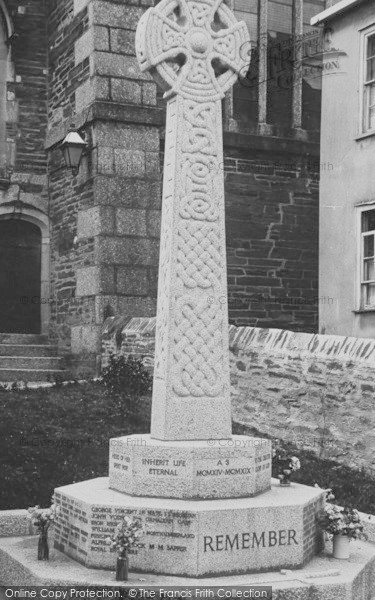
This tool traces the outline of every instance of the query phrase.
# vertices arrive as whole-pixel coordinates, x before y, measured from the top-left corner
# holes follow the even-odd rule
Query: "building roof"
[[[369,0],[341,0],[341,1],[329,8],[313,17],[310,22],[312,26],[318,25],[331,19],[342,14],[348,10],[354,8],[362,3]]]

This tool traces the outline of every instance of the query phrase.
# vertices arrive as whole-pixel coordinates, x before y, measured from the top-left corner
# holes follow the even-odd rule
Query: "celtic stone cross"
[[[238,21],[222,0],[163,0],[154,8],[148,9],[139,22],[136,38],[137,57],[142,71],[148,70],[164,89],[168,100],[167,109],[161,235],[151,436],[161,440],[198,440],[231,438],[231,413],[229,367],[227,292],[222,127],[221,100],[246,64],[240,53],[241,46],[249,41],[246,24]]]

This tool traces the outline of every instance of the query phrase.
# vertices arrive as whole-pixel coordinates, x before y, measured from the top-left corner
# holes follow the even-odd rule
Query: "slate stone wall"
[[[232,396],[232,403],[235,420],[294,443],[297,452],[302,447],[312,450],[324,457],[343,462],[357,468],[373,469],[375,462],[375,414],[373,410],[375,383],[375,340],[293,332],[274,329],[244,328],[233,328],[230,333]]]
[[[278,327],[295,331],[318,332],[318,305],[324,299],[323,290],[318,294],[319,173],[319,159],[317,155],[310,156],[309,152],[316,152],[315,144],[303,145],[294,140],[289,141],[287,150],[283,153],[276,146],[267,149],[266,140],[249,140],[251,148],[240,148],[245,136],[233,134],[226,136],[225,157],[217,176],[224,176],[225,186],[228,293],[229,323],[240,326]],[[212,303],[226,302],[226,298],[212,298]],[[237,140],[240,147],[234,147]]]
[[[276,329],[266,329],[229,326],[232,411],[234,421],[253,427],[259,431],[295,444],[296,455],[301,448],[312,451],[321,456],[358,468],[362,467],[371,472],[375,463],[375,415],[373,408],[375,385],[375,340],[309,334]],[[153,373],[155,333],[155,318],[119,318],[108,318],[103,328],[102,345],[102,365],[108,364],[110,354],[142,357],[146,367]],[[150,410],[145,405],[145,413]]]
[[[46,107],[47,87],[47,43],[44,4],[43,0],[37,0],[20,5],[16,0],[9,0],[7,4],[8,16],[12,24],[13,32],[7,42],[8,52],[7,64],[2,63],[2,68],[8,72],[2,74],[6,82],[5,114],[0,115],[6,125],[5,142],[5,156],[1,156],[0,175],[10,179],[1,183],[0,201],[13,202],[16,196],[19,201],[45,209],[43,201],[40,197],[45,191],[46,158],[44,148],[47,123]]]
[[[49,129],[64,122],[64,120],[75,115],[76,108],[75,101],[75,92],[79,86],[89,78],[89,59],[86,55],[82,60],[75,60],[75,44],[89,28],[89,21],[87,5],[75,15],[73,0],[48,0],[48,18],[47,27],[49,39],[48,107]]]
[[[9,53],[9,60],[7,78],[6,119],[7,157],[7,163],[13,172],[13,181],[20,180],[16,173],[31,173],[36,176],[45,174],[46,168],[46,158],[44,150],[44,145],[47,123],[46,107],[47,87],[47,51],[46,18],[43,0],[35,0],[21,4],[16,0],[8,0],[6,3],[14,31],[12,36],[8,43]],[[26,185],[25,181],[21,182],[23,191],[30,193],[42,191],[38,179]]]
[[[234,152],[229,148],[226,153],[225,168],[227,256],[229,315],[230,323],[240,326],[278,327],[296,331],[316,332],[318,325],[318,177],[319,165],[317,160],[310,163],[295,155],[279,155],[275,152],[251,152],[253,158],[249,159],[249,152],[236,152],[237,158],[233,157]]]

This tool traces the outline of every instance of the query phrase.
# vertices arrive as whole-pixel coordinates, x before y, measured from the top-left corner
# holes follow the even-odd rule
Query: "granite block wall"
[[[375,414],[373,409],[375,385],[375,341],[364,339],[319,335],[275,329],[229,326],[232,411],[234,421],[256,428],[260,432],[295,444],[296,454],[302,448],[312,451],[322,457],[338,461],[356,468],[364,467],[367,471],[373,471],[375,462]],[[104,325],[102,339],[102,355],[103,365],[108,364],[110,353],[117,355],[122,354],[142,357],[149,371],[153,371],[155,333],[155,317],[150,319],[108,318]]]
[[[51,280],[54,302],[49,333],[69,362],[72,369],[95,369],[100,355],[101,326],[107,316],[129,312],[134,315],[148,315],[155,312],[156,283],[160,222],[159,113],[156,107],[156,86],[148,75],[140,73],[135,57],[134,40],[135,30],[140,17],[150,4],[147,0],[119,3],[113,0],[63,0],[49,5],[50,88],[47,144],[50,172],[50,210],[52,225]],[[64,168],[59,146],[72,121],[89,144],[77,178]]]
[[[75,324],[92,325],[94,321],[94,298],[80,298],[76,296],[76,273],[80,265],[94,264],[94,238],[77,241],[77,222],[78,214],[82,206],[91,205],[93,199],[92,166],[91,156],[84,160],[78,176],[73,177],[71,172],[66,169],[59,146],[71,122],[78,126],[75,104],[75,93],[78,87],[89,78],[89,69],[88,58],[75,62],[75,43],[88,31],[89,23],[87,6],[75,15],[73,0],[56,1],[48,3],[49,78],[47,150],[49,162],[49,203],[51,226],[51,294],[52,298],[49,334],[52,341],[58,345],[59,353],[67,355],[71,352],[71,331]],[[91,136],[91,128],[84,124],[82,131],[83,135]]]

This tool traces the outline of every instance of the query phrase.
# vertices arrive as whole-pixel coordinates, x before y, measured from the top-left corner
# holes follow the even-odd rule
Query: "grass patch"
[[[104,390],[102,384],[93,382],[87,384],[62,386],[38,390],[8,391],[0,390],[0,413],[2,417],[0,425],[0,509],[24,508],[37,504],[48,506],[55,487],[79,481],[108,475],[109,438],[134,433],[146,433],[145,425],[134,419],[121,422],[117,414],[113,414],[104,398]]]
[[[2,417],[0,425],[0,510],[23,508],[37,504],[48,506],[54,488],[84,480],[108,475],[108,439],[124,435],[150,432],[147,417],[144,421],[131,417],[121,419],[105,397],[103,384],[93,382],[80,385],[61,386],[38,390],[8,391],[0,390],[0,409]],[[333,488],[338,505],[351,505],[364,512],[375,514],[375,479],[362,470],[356,470],[336,462],[318,458],[313,452],[301,449],[298,453],[302,467],[294,475],[294,480],[307,485],[317,484],[323,488]],[[233,433],[260,437],[269,437],[254,429],[235,423]],[[284,448],[292,455],[297,453],[294,445],[285,443]]]

